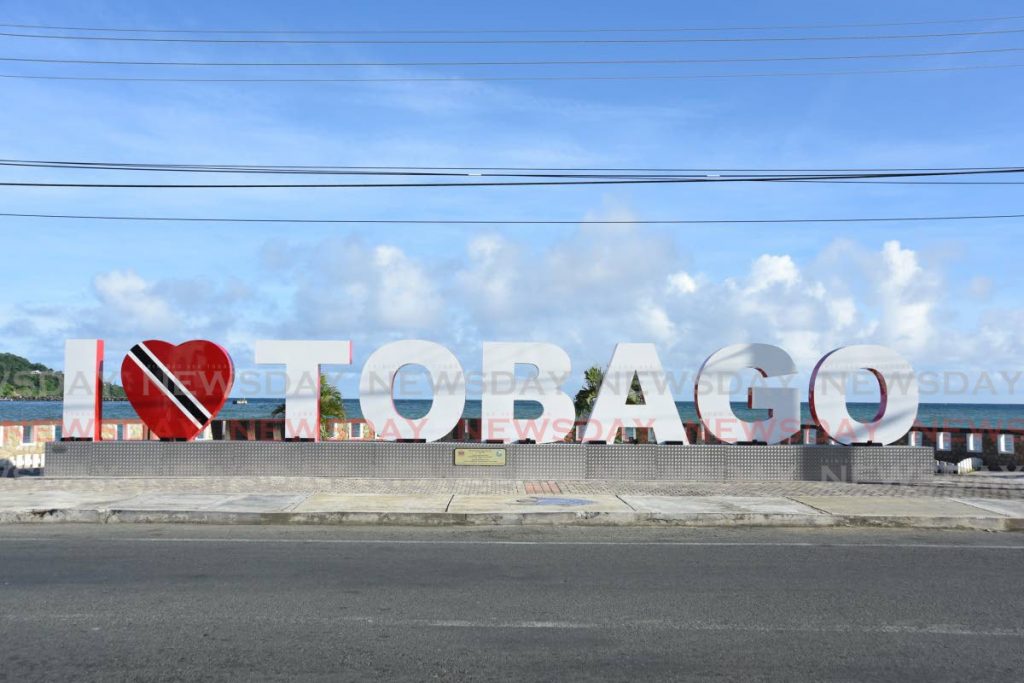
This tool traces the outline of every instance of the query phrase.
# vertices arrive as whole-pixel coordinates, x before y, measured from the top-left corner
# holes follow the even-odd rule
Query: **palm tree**
[[[604,372],[601,367],[595,365],[584,371],[584,385],[577,393],[574,399],[575,412],[577,418],[581,418],[591,413],[601,384],[603,382]]]
[[[574,400],[575,411],[578,419],[591,414],[600,387],[604,380],[605,370],[595,364],[584,372],[584,385],[577,393]],[[627,405],[638,405],[643,404],[644,400],[638,377],[634,373],[627,400]]]
[[[346,414],[340,390],[328,381],[326,375],[320,374],[320,397],[319,402],[320,424],[320,440],[331,438],[326,420],[330,418],[342,420],[346,419]],[[285,415],[285,404],[281,403],[272,412],[272,416],[278,417]]]

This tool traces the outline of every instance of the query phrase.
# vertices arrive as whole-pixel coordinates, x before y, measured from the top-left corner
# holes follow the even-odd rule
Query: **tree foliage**
[[[63,374],[39,363],[34,363],[25,358],[9,353],[0,353],[0,398],[19,399],[60,400],[63,396]],[[103,383],[103,394],[104,398],[124,399],[124,392],[121,386]]]
[[[319,409],[321,421],[320,430],[321,439],[328,439],[331,435],[326,420],[331,419],[345,420],[346,414],[340,390],[334,385],[330,383],[325,375],[320,375],[320,390]],[[285,404],[281,403],[273,409],[272,416],[278,417],[285,415]]]
[[[601,385],[604,380],[605,370],[599,366],[595,365],[584,371],[584,385],[577,393],[574,400],[575,411],[577,418],[583,418],[591,413]],[[627,400],[627,405],[638,405],[644,403],[643,396],[638,376],[634,373]]]

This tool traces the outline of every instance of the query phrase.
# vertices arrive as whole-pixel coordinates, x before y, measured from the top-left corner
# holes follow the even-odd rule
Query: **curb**
[[[643,512],[583,512],[463,513],[435,512],[420,513],[402,512],[276,512],[174,511],[115,509],[38,509],[32,510],[0,512],[0,524],[76,523],[111,524],[312,525],[367,526],[373,525],[434,527],[439,526],[621,526],[648,527],[783,527],[810,528],[841,527],[1000,531],[1024,531],[1024,518],[1000,517],[938,517],[891,515],[876,516],[727,513],[672,514]]]

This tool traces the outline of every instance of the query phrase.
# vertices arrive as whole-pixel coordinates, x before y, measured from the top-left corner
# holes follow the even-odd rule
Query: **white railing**
[[[0,474],[6,474],[11,471],[28,470],[33,470],[45,468],[45,454],[41,452],[25,452],[23,453],[12,453],[0,454]]]

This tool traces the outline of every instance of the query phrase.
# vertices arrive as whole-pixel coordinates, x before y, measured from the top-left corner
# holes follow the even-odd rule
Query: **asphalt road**
[[[285,679],[364,680],[374,678],[425,680],[731,679],[736,680],[1020,680],[1024,656],[1024,534],[831,530],[515,529],[395,529],[381,528],[32,525],[0,528],[0,680],[252,680]]]

